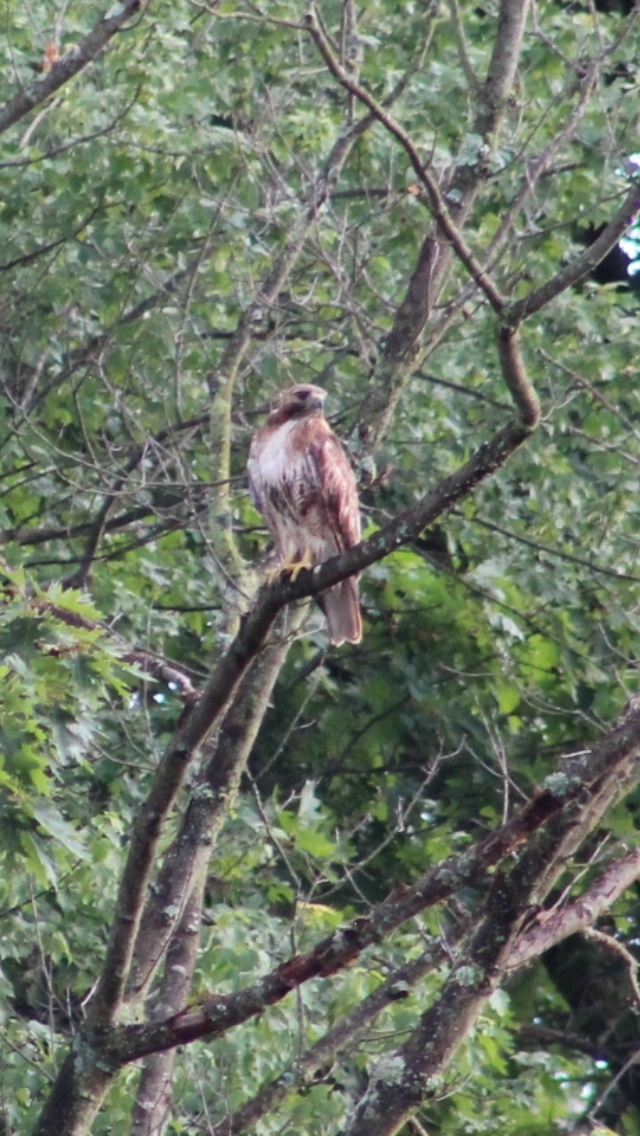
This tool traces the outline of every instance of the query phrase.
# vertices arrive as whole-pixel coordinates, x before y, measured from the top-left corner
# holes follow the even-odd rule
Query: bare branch
[[[329,977],[353,961],[365,948],[378,942],[408,919],[466,885],[484,881],[488,870],[505,859],[521,843],[544,827],[544,848],[533,845],[523,853],[522,864],[530,857],[545,888],[561,866],[550,855],[550,846],[566,848],[580,839],[620,790],[635,783],[640,769],[640,711],[634,711],[591,750],[577,758],[569,754],[561,772],[551,776],[535,797],[508,821],[464,853],[451,856],[400,896],[394,895],[368,913],[319,943],[313,950],[304,955],[294,957],[245,990],[222,997],[203,998],[201,1007],[188,1010],[161,1024],[114,1027],[110,1032],[100,1028],[95,1037],[105,1044],[109,1059],[119,1065],[156,1051],[207,1036],[213,1036],[244,1021],[286,996],[291,990],[315,977]]]
[[[207,755],[206,766],[194,790],[177,835],[167,851],[152,893],[147,900],[137,937],[127,987],[126,1000],[129,1005],[138,1005],[145,996],[181,916],[184,905],[214,851],[219,832],[235,800],[243,770],[291,642],[290,629],[285,620],[273,644],[260,653],[246,674],[216,733],[215,740]]]
[[[98,21],[84,39],[53,64],[51,70],[15,95],[0,111],[0,135],[24,117],[93,61],[117,33],[125,28],[131,17],[141,9],[146,0],[123,0]]]
[[[572,934],[590,927],[601,914],[610,909],[612,904],[640,875],[640,848],[636,848],[613,863],[587,891],[575,901],[563,908],[541,913],[532,928],[523,933],[510,955],[508,964],[509,970],[521,967],[540,955],[556,943]]]
[[[498,350],[503,378],[511,393],[523,423],[532,429],[538,424],[540,417],[540,405],[538,397],[527,375],[521,355],[518,332],[499,325],[497,336]]]
[[[199,878],[194,882],[192,890],[184,906],[178,927],[166,954],[165,970],[161,986],[153,1006],[152,1017],[161,1017],[172,1013],[187,1000],[195,967],[200,938],[203,893],[206,880],[204,865]],[[131,1136],[150,1136],[163,1130],[171,1102],[171,1075],[175,1051],[169,1051],[164,1053],[151,1055],[147,1060],[142,1071],[132,1116]]]
[[[406,997],[411,987],[446,958],[446,952],[442,944],[435,945],[420,958],[395,969],[376,990],[365,998],[333,1028],[296,1060],[295,1066],[261,1088],[255,1096],[212,1128],[210,1136],[239,1136],[285,1099],[296,1086],[302,1087],[314,1073],[346,1046],[355,1042],[359,1034],[372,1023],[381,1012],[392,1003]]]
[[[425,189],[432,214],[442,232],[471,276],[484,293],[495,311],[501,313],[505,302],[496,286],[467,245],[452,217],[435,179],[429,172],[406,131],[396,122],[386,110],[368,91],[353,80],[340,65],[323,34],[312,10],[306,15],[306,23],[310,33],[329,69],[337,81],[368,107],[371,113],[402,145],[419,180]]]
[[[504,313],[504,322],[510,327],[515,327],[529,317],[548,305],[555,298],[569,288],[577,284],[592,272],[617,243],[632,224],[640,208],[640,185],[638,180],[634,180],[619,210],[591,245],[553,277],[521,299],[508,306]]]
[[[481,84],[473,67],[469,54],[459,7],[458,0],[449,0],[450,13],[461,65],[472,95],[477,95],[481,89]]]

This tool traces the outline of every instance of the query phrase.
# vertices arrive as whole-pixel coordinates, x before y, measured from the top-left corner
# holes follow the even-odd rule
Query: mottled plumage
[[[307,384],[291,387],[280,396],[279,404],[252,440],[248,465],[249,481],[253,500],[264,517],[273,536],[284,571],[295,570],[296,565],[311,567],[346,550],[360,541],[360,521],[356,483],[347,455],[323,415],[324,390]],[[346,641],[359,642],[361,631],[357,578],[351,576],[329,590],[320,598],[328,623],[331,642],[338,645]]]

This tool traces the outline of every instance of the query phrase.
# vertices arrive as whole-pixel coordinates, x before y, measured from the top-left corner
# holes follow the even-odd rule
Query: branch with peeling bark
[[[162,961],[165,950],[193,884],[207,864],[221,827],[234,802],[243,770],[289,647],[289,629],[284,620],[271,643],[255,660],[242,681],[205,754],[206,762],[184,814],[180,830],[167,852],[152,894],[148,899],[137,936],[131,970],[127,984],[126,1000],[129,1006],[137,1006],[146,995],[151,981]]]
[[[164,971],[154,1003],[154,1018],[174,1015],[185,1005],[197,957],[204,885],[209,861],[223,823],[236,798],[241,775],[288,648],[287,636],[281,635],[271,649],[262,653],[243,680],[207,754],[206,766],[186,810],[177,836],[168,850],[154,886],[149,894],[136,940],[126,997],[127,1011],[141,1004],[158,969],[164,962]],[[169,1082],[175,1054],[172,1050],[150,1056],[142,1071],[131,1128],[134,1135],[161,1130],[168,1105],[166,1087]]]
[[[636,711],[582,758],[568,757],[560,773],[508,822],[467,851],[449,858],[401,897],[393,897],[322,941],[309,953],[292,958],[249,987],[232,995],[205,997],[199,1006],[157,1023],[108,1027],[97,1023],[86,1027],[86,1039],[98,1057],[102,1071],[116,1072],[119,1067],[140,1057],[205,1037],[213,1037],[258,1014],[313,977],[330,977],[411,917],[467,884],[488,889],[483,916],[459,951],[443,991],[402,1050],[413,1073],[410,1096],[397,1095],[395,1107],[415,1105],[416,1072],[421,1095],[425,1090],[424,1057],[417,1071],[418,1053],[428,1053],[420,1040],[428,1027],[432,1040],[440,1029],[442,1046],[431,1048],[428,1061],[444,1062],[469,1014],[473,1015],[514,963],[520,965],[556,939],[560,929],[550,915],[547,935],[525,925],[532,905],[544,898],[564,863],[565,854],[576,841],[576,830],[584,835],[583,819],[586,811],[593,826],[623,785],[630,787],[640,775],[640,712]],[[609,867],[585,897],[571,907],[561,932],[568,934],[609,903],[639,874],[640,858],[637,851]],[[509,868],[510,858],[524,842],[523,850]],[[504,865],[491,884],[490,869]],[[505,934],[494,933],[502,921]]]

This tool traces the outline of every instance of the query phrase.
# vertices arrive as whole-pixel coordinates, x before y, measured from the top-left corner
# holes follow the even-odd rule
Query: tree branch
[[[482,89],[482,85],[475,71],[469,55],[467,43],[461,17],[458,0],[449,0],[450,16],[453,28],[460,61],[471,95],[477,96]]]
[[[363,916],[326,938],[307,954],[292,958],[248,988],[223,997],[205,997],[200,1006],[162,1023],[92,1029],[93,1044],[104,1047],[110,1061],[117,1065],[133,1061],[146,1054],[225,1031],[284,998],[291,990],[315,977],[329,977],[353,961],[366,948],[380,942],[405,921],[464,886],[485,882],[487,873],[539,830],[549,831],[542,852],[535,843],[521,858],[521,866],[529,856],[535,868],[536,886],[550,887],[556,866],[549,852],[549,843],[565,851],[584,836],[615,797],[636,782],[640,771],[640,711],[634,711],[599,743],[581,757],[567,756],[559,772],[550,776],[533,799],[510,819],[462,854],[455,854],[426,874],[400,897],[394,895]]]
[[[592,272],[617,243],[632,224],[640,208],[640,179],[634,179],[621,207],[594,242],[552,278],[532,291],[528,295],[506,307],[503,319],[506,326],[513,329],[526,319],[548,305],[554,299],[564,291],[577,284]]]
[[[126,996],[128,1006],[137,1007],[146,994],[180,918],[184,904],[214,851],[220,830],[235,800],[241,776],[290,645],[290,622],[285,619],[272,644],[259,654],[245,675],[219,727],[207,757],[206,766],[194,789],[176,838],[166,852],[163,865],[145,907],[135,945]]]
[[[523,423],[532,430],[538,424],[540,417],[540,401],[527,375],[521,355],[519,334],[517,330],[499,325],[497,332],[498,353],[504,380],[512,396]]]
[[[206,879],[206,864],[204,864],[198,878],[194,880],[191,893],[184,904],[179,924],[167,951],[163,979],[154,1002],[152,1017],[162,1017],[172,1013],[187,1000],[197,959],[199,945],[203,895]],[[171,1076],[175,1050],[149,1056],[142,1070],[132,1115],[131,1136],[155,1136],[163,1131],[171,1103]]]
[[[355,1042],[359,1034],[372,1023],[379,1014],[391,1004],[406,997],[414,984],[446,959],[447,954],[443,946],[436,943],[423,956],[393,970],[384,982],[368,995],[350,1012],[344,1015],[338,1024],[295,1060],[295,1066],[262,1087],[250,1100],[212,1127],[210,1136],[238,1136],[255,1126],[256,1122],[279,1105],[294,1089],[303,1087],[314,1073],[346,1046]]]
[[[368,107],[374,118],[401,143],[419,180],[426,192],[431,212],[440,229],[473,279],[485,295],[496,312],[501,313],[505,302],[496,286],[467,245],[448,208],[436,180],[429,172],[419,155],[410,137],[375,98],[347,74],[336,58],[323,34],[311,8],[306,15],[306,25],[329,69],[337,81]]]
[[[591,926],[640,875],[640,848],[636,848],[615,862],[575,901],[563,908],[540,913],[533,927],[523,933],[509,956],[508,965],[509,971],[520,968],[568,936]]]
[[[93,61],[114,36],[124,28],[132,16],[140,10],[146,0],[121,0],[118,4],[99,20],[81,42],[73,47],[53,64],[50,71],[21,90],[0,110],[0,135],[24,117]]]

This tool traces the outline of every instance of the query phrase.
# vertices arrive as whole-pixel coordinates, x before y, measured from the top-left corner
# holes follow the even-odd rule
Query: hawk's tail
[[[357,578],[351,577],[334,586],[321,596],[321,604],[327,620],[331,644],[338,646],[347,641],[355,643],[359,642],[362,636],[362,625],[359,606],[359,595]]]

